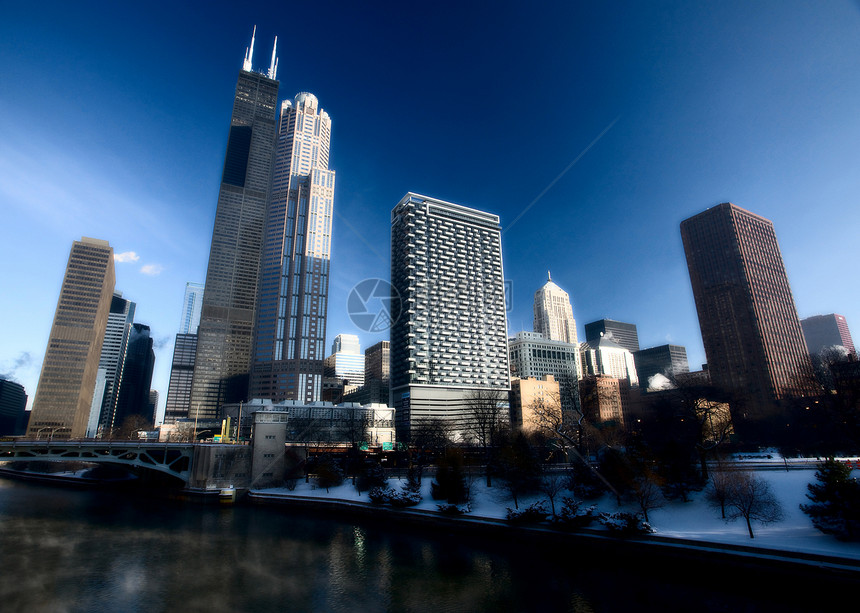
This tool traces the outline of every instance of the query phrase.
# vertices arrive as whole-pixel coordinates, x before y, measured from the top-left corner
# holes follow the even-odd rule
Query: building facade
[[[116,407],[106,424],[107,431],[118,428],[122,428],[128,418],[132,416],[137,416],[152,424],[153,415],[149,408],[151,383],[155,360],[150,327],[139,323],[133,323],[122,374]]]
[[[365,381],[378,380],[388,386],[390,375],[390,341],[380,341],[365,350]]]
[[[172,424],[180,420],[189,418],[191,406],[191,393],[197,344],[197,334],[177,334],[175,340],[167,398],[166,399],[163,423]]]
[[[507,343],[507,330],[499,217],[492,214],[409,192],[392,210],[391,259],[392,299],[402,301],[402,313],[391,327],[390,368],[391,404],[396,410],[398,440],[409,441],[414,430],[427,420],[441,420],[449,426],[455,436],[462,436],[471,421],[467,399],[478,390],[492,390],[506,395],[510,388]]]
[[[104,370],[104,385],[99,407],[95,410],[99,413],[94,418],[97,425],[96,434],[99,428],[103,430],[111,423],[116,409],[121,379],[126,356],[128,342],[132,329],[136,307],[135,303],[122,297],[122,292],[115,292],[113,295],[100,358],[99,367]]]
[[[254,39],[238,78],[217,205],[198,332],[198,341],[192,389],[191,417],[218,419],[223,403],[242,400],[247,396],[264,224],[271,179],[275,146],[278,85],[274,75],[275,57],[267,75],[250,71]]]
[[[540,378],[530,377],[523,379],[513,377],[511,381],[510,408],[511,426],[528,433],[535,432],[547,427],[551,427],[562,422],[565,416],[558,402],[560,391],[559,384],[552,375],[546,375]]]
[[[651,378],[658,374],[662,375],[671,380],[680,374],[690,372],[685,347],[668,344],[637,351],[633,355],[637,375],[641,387],[646,390],[650,387]]]
[[[838,314],[828,314],[808,317],[800,321],[809,354],[816,354],[825,349],[832,346],[843,346],[851,353],[855,353],[855,347],[845,317]]]
[[[579,405],[578,381],[581,372],[580,363],[579,345],[546,339],[543,335],[537,332],[527,332],[523,331],[509,339],[510,368],[512,376],[522,379],[533,378],[539,379],[551,374],[559,386],[559,402],[563,411],[578,411]]]
[[[199,283],[187,282],[183,302],[182,312],[179,330],[179,334],[196,334],[200,321],[204,291],[204,285]]]
[[[711,380],[714,385],[748,399],[758,407],[770,406],[774,400],[815,393],[811,364],[772,222],[730,203],[723,203],[681,222],[681,232]]]
[[[587,419],[592,422],[607,422],[611,421],[623,427],[628,425],[628,415],[630,403],[630,387],[627,380],[604,375],[587,375],[580,382],[580,391],[582,410]]]
[[[548,277],[548,281],[534,294],[534,331],[542,334],[545,339],[560,341],[567,343],[574,344],[578,343],[575,320],[572,307],[568,293],[563,290]]]
[[[325,340],[335,172],[329,169],[331,120],[314,95],[304,92],[281,105],[275,165],[264,236],[257,320],[255,330],[250,389],[251,397],[281,400],[315,401],[321,398]]]
[[[347,334],[337,335],[332,344],[332,354],[325,359],[324,366],[324,377],[339,380],[349,385],[359,387],[365,384],[365,357],[361,352],[358,336]]]
[[[624,380],[631,386],[639,386],[639,380],[634,360],[633,353],[616,343],[606,336],[602,336],[597,339],[588,341],[580,345],[582,372],[583,377],[590,376],[602,375]]]
[[[605,337],[622,347],[633,353],[640,350],[637,328],[635,324],[628,323],[607,319],[603,319],[586,324],[585,329],[586,341],[596,341],[603,337]]]
[[[72,246],[45,355],[28,428],[28,436],[59,439],[80,438],[85,436],[92,407],[100,358],[115,284],[113,250],[107,241],[83,237]]]
[[[25,433],[27,423],[27,414],[26,410],[27,398],[24,387],[18,383],[7,379],[0,378],[0,436],[19,436]]]

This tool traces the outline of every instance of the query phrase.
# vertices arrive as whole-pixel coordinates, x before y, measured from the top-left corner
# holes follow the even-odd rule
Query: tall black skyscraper
[[[245,399],[247,393],[259,276],[261,247],[276,141],[276,111],[278,88],[275,52],[267,75],[252,72],[252,61],[254,37],[238,77],[210,251],[200,323],[193,381],[190,418],[219,418],[222,403]]]
[[[112,428],[121,428],[127,418],[133,415],[138,415],[151,422],[153,417],[149,407],[150,389],[155,359],[152,340],[149,326],[135,323],[129,338],[115,410],[107,427]]]

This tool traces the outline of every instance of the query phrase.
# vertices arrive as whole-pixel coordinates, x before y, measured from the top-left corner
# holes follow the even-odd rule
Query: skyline
[[[854,103],[860,96],[860,9],[848,1],[812,7],[799,2],[689,6],[681,2],[652,6],[602,7],[548,3],[536,9],[500,3],[497,13],[442,3],[397,7],[253,7],[239,20],[224,2],[204,11],[155,3],[144,12],[107,5],[89,11],[51,2],[35,16],[22,2],[0,8],[0,60],[7,83],[0,105],[0,193],[8,227],[0,255],[5,263],[0,372],[24,384],[32,403],[69,249],[82,235],[109,241],[119,255],[116,289],[138,305],[136,321],[151,326],[156,343],[155,387],[163,407],[185,282],[204,282],[233,90],[253,28],[257,24],[255,70],[265,70],[274,36],[279,36],[280,101],[308,90],[331,115],[334,129],[330,166],[338,172],[326,347],[338,333],[358,334],[364,349],[388,336],[363,332],[350,323],[346,307],[348,290],[365,278],[389,278],[390,211],[409,190],[501,216],[504,271],[514,290],[508,334],[531,329],[533,296],[551,269],[553,280],[571,296],[580,339],[585,324],[604,317],[637,324],[642,348],[669,343],[685,346],[694,371],[705,359],[679,232],[680,221],[722,202],[731,202],[773,221],[800,317],[837,312],[859,326],[858,293],[842,271],[856,249],[859,122]],[[288,24],[311,23],[325,12],[329,44],[317,44],[311,61],[290,62],[291,52],[311,46],[315,34]]]

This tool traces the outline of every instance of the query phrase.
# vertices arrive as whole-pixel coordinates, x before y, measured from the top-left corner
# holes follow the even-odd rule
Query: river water
[[[407,611],[439,613],[449,611],[782,611],[816,610],[785,590],[796,583],[792,578],[764,576],[754,586],[739,580],[744,570],[700,564],[694,573],[689,560],[653,559],[644,554],[626,555],[623,548],[582,547],[568,543],[501,542],[481,535],[455,534],[380,521],[347,521],[295,512],[280,506],[245,506],[223,507],[136,496],[127,493],[66,489],[0,479],[0,611],[154,612],[159,611]]]

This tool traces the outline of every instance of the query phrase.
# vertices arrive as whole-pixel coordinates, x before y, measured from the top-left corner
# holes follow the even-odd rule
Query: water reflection
[[[450,611],[571,611],[578,612],[636,610],[686,611],[694,601],[698,610],[802,611],[804,606],[790,600],[750,603],[748,594],[728,595],[705,563],[691,571],[688,561],[661,567],[622,549],[585,549],[569,546],[531,547],[528,542],[509,543],[410,528],[379,522],[348,523],[290,511],[280,507],[211,507],[93,492],[61,490],[0,480],[0,609],[11,611],[259,611],[407,611],[440,613]]]

